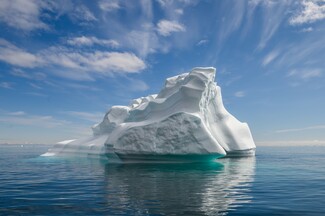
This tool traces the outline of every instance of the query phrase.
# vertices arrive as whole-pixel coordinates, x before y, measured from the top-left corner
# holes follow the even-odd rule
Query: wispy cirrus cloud
[[[316,34],[316,35],[311,34],[310,36],[304,38],[304,40],[299,41],[299,43],[295,42],[284,44],[286,45],[278,46],[275,49],[279,51],[279,55],[272,61],[279,66],[284,67],[306,67],[306,65],[301,65],[302,63],[305,64],[310,61],[317,65],[324,63],[318,56],[322,56],[325,54],[324,50],[325,46],[325,38],[320,35]],[[308,68],[313,68],[313,65],[308,65]]]
[[[74,10],[72,11],[70,16],[80,24],[84,24],[88,22],[98,21],[96,20],[98,20],[94,14],[84,5],[76,5]]]
[[[323,74],[321,69],[317,68],[315,69],[295,69],[290,71],[287,75],[287,77],[291,77],[298,78],[305,81],[309,80],[313,78],[321,77],[322,75]]]
[[[37,80],[43,80],[47,78],[46,74],[39,72],[27,72],[19,68],[14,68],[14,69],[10,71],[10,74],[14,76],[28,79]]]
[[[24,50],[17,47],[9,42],[5,40],[0,38],[0,61],[3,61],[12,65],[29,68],[35,68],[33,67],[39,66],[45,63],[43,59],[36,55]]]
[[[164,20],[160,20],[157,25],[157,30],[160,35],[165,36],[170,36],[172,33],[177,32],[184,32],[186,31],[186,27],[182,24],[176,21]]]
[[[308,130],[316,130],[325,129],[325,125],[315,125],[313,126],[306,127],[300,128],[294,128],[284,129],[274,131],[277,133],[283,133],[296,132],[300,132]]]
[[[203,39],[201,40],[195,45],[199,46],[206,45],[209,41],[210,40]]]
[[[91,36],[93,37],[79,36],[81,37],[76,37],[68,39],[67,42],[69,45],[82,46],[88,46],[99,45],[104,46],[111,47],[115,48],[119,46],[119,44],[116,40],[98,39],[97,37]]]
[[[44,89],[42,87],[38,85],[33,83],[29,83],[29,85],[35,89]]]
[[[281,25],[286,20],[286,16],[284,16],[290,8],[291,3],[293,2],[290,0],[286,0],[288,1],[258,1],[258,2],[262,8],[263,12],[262,26],[262,30],[260,40],[257,49],[260,50],[264,49],[267,45],[268,43],[273,37],[274,36]]]
[[[279,52],[278,50],[274,50],[272,51],[264,57],[264,58],[262,62],[262,66],[265,66],[269,64],[278,57],[280,53]]]
[[[300,31],[303,32],[310,32],[314,31],[314,28],[310,27],[306,28],[304,28]]]
[[[0,88],[11,89],[13,89],[13,87],[12,83],[8,82],[0,82]]]
[[[17,116],[21,116],[27,114],[23,111],[17,111],[15,112],[9,112],[8,115]]]
[[[109,12],[117,10],[121,8],[121,6],[118,0],[103,0],[99,1],[98,5],[101,10],[107,12]]]
[[[259,146],[275,146],[279,147],[281,146],[285,147],[290,146],[324,146],[325,144],[325,140],[284,140],[280,141],[256,141],[256,144]]]
[[[243,91],[237,91],[237,93],[236,91],[234,95],[236,96],[234,97],[241,98],[246,96],[246,93]]]

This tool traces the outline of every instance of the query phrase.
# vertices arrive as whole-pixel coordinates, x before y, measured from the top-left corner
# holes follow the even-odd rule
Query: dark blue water
[[[49,146],[35,145],[0,145],[0,215],[325,215],[325,147],[258,147],[256,157],[236,159],[220,159],[218,163],[200,164],[113,164],[93,159],[56,159],[37,156],[46,151]]]

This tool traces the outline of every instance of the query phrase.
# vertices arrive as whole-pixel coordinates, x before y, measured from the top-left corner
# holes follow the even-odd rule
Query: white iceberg
[[[194,68],[191,72],[168,78],[162,90],[156,95],[151,95],[133,100],[129,106],[113,106],[106,114],[103,121],[93,127],[93,136],[82,140],[72,140],[68,142],[61,142],[48,151],[49,155],[55,155],[75,152],[89,154],[105,155],[109,156],[116,155],[123,160],[143,160],[147,161],[166,160],[198,160],[222,157],[227,155],[246,156],[255,154],[255,145],[248,125],[239,121],[227,111],[223,105],[220,88],[215,82],[216,68]]]

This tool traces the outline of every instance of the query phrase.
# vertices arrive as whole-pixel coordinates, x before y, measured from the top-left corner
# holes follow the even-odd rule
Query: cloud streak
[[[265,66],[269,64],[275,59],[277,58],[279,54],[280,54],[278,50],[275,50],[271,52],[266,56],[265,57],[262,62],[262,65]]]
[[[43,59],[38,56],[19,48],[15,46],[9,42],[5,40],[0,38],[0,60],[12,65],[29,68],[33,68],[40,65],[44,64],[44,63]]]
[[[236,96],[234,97],[241,98],[246,96],[246,95],[244,91],[237,91],[234,95]]]
[[[7,82],[0,82],[0,88],[11,89],[13,89],[13,87],[11,83]]]
[[[313,78],[321,77],[322,75],[322,70],[320,69],[305,69],[301,70],[291,70],[287,75],[287,77],[295,77],[305,81],[309,80]]]
[[[186,30],[185,26],[183,24],[176,22],[178,21],[161,20],[160,20],[157,25],[157,30],[159,34],[166,37],[166,36],[170,36],[172,33],[179,32],[185,32]]]
[[[98,5],[101,10],[106,12],[110,12],[120,9],[121,7],[119,3],[119,1],[115,0],[103,0],[101,1],[100,1]]]
[[[109,47],[116,48],[120,45],[119,44],[116,40],[114,40],[98,39],[97,37],[93,37],[79,36],[81,37],[76,37],[68,39],[67,42],[69,45],[80,46],[91,46],[96,45],[105,46]]]
[[[295,128],[287,129],[277,130],[274,132],[279,133],[283,133],[296,132],[300,132],[310,130],[316,130],[325,129],[325,125],[314,125],[316,126],[312,126],[301,128]]]

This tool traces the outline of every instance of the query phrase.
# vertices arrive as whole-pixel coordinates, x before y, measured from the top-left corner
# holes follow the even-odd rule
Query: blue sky
[[[221,87],[226,108],[240,120],[248,122],[258,145],[325,144],[325,12],[325,0],[308,0],[300,1],[280,0],[258,0],[240,1],[236,0],[210,1],[182,0],[104,1],[60,0],[56,1],[42,0],[0,0],[0,143],[52,143],[67,139],[82,137],[91,133],[90,126],[101,120],[105,112],[113,105],[127,105],[131,99],[156,93],[160,90],[166,78],[187,71],[196,66],[212,66],[217,68],[217,82]]]

